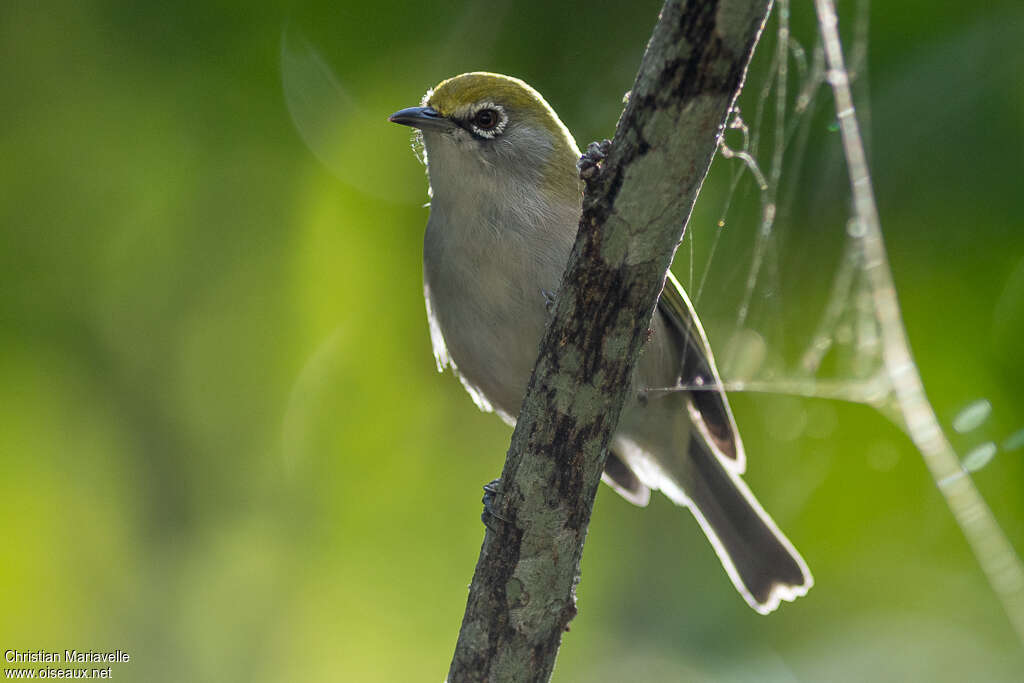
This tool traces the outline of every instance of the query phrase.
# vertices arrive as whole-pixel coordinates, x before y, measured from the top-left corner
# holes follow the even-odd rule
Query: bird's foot
[[[597,177],[600,173],[602,164],[610,151],[612,143],[606,139],[599,142],[591,142],[588,146],[586,151],[577,162],[577,168],[579,173],[579,177],[585,181],[590,181]]]
[[[553,315],[555,308],[556,300],[554,294],[548,290],[544,289],[541,289],[541,293],[544,299],[545,303],[545,307],[549,315]]]
[[[508,520],[493,511],[493,507],[496,496],[500,493],[501,479],[496,479],[483,486],[484,494],[482,498],[483,507],[483,511],[481,515],[481,520],[488,529],[494,530],[491,524],[491,519],[496,519],[507,522]]]

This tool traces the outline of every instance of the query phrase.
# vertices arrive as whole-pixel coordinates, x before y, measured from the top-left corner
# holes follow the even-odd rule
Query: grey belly
[[[532,307],[521,301],[522,296],[507,296],[489,300],[478,291],[457,291],[443,287],[433,291],[433,306],[450,356],[461,376],[498,409],[514,418],[518,413],[538,352],[539,342],[544,330],[546,312],[539,289],[536,303]],[[493,301],[502,301],[502,305],[495,305]]]

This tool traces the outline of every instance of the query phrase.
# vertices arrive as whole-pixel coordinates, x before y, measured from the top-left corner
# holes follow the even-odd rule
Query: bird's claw
[[[481,515],[481,520],[488,529],[494,530],[490,522],[492,519],[496,519],[507,522],[508,520],[493,511],[493,507],[496,497],[500,492],[501,479],[496,479],[483,486],[484,494],[482,498],[483,507],[483,511]]]
[[[549,315],[554,313],[554,311],[556,302],[555,295],[551,292],[545,289],[541,289],[541,293],[544,299],[545,303],[545,307]]]
[[[586,151],[577,162],[577,167],[580,178],[586,181],[592,180],[600,173],[602,164],[610,151],[612,143],[606,139],[599,142],[591,142],[588,146]]]

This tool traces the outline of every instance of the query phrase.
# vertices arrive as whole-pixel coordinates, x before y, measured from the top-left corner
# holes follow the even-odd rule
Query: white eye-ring
[[[492,139],[503,132],[507,124],[507,115],[504,108],[500,105],[489,102],[477,104],[469,118],[469,122],[475,134],[488,139]]]

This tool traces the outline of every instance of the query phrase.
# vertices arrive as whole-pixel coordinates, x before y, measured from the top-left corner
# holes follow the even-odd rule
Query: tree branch
[[[563,633],[576,612],[575,591],[583,545],[608,446],[631,386],[632,372],[672,260],[771,5],[771,0],[667,0],[646,50],[629,101],[619,121],[608,158],[584,157],[582,173],[587,183],[579,232],[559,292],[554,316],[542,340],[539,357],[515,428],[493,510],[496,515],[483,543],[449,675],[449,682],[548,681]]]

